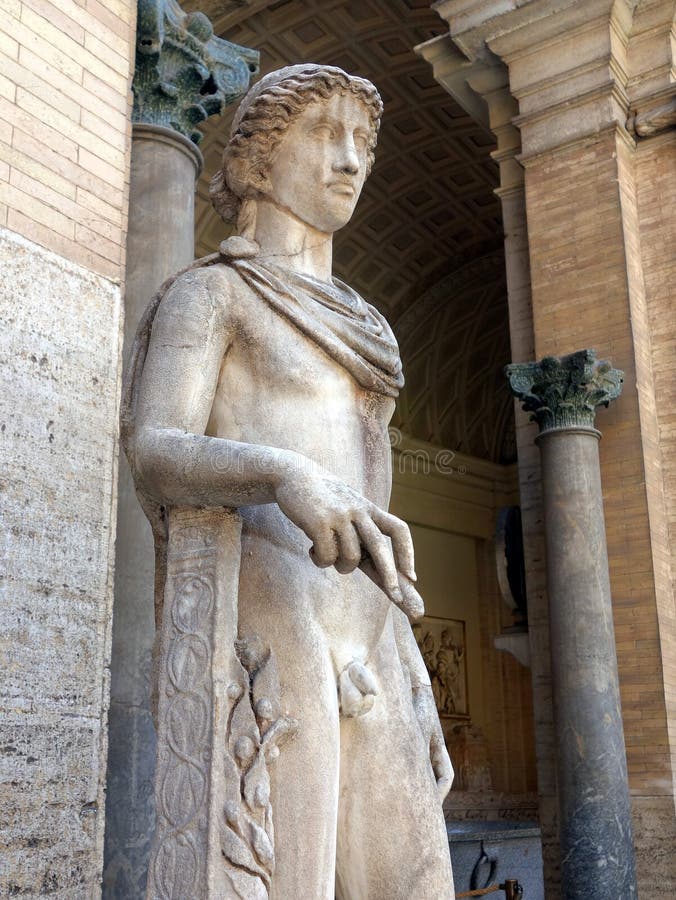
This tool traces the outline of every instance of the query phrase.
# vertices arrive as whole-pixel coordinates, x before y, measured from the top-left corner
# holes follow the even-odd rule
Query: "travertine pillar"
[[[519,109],[509,89],[509,74],[505,65],[495,58],[471,63],[454,45],[449,35],[442,35],[416,47],[416,51],[432,65],[435,77],[468,113],[496,138],[497,147],[490,156],[499,164],[500,185],[495,192],[501,200],[509,314],[510,343],[513,360],[529,360],[535,356],[530,267],[523,167],[519,162],[521,143],[519,131],[512,122]],[[548,607],[545,583],[543,521],[539,452],[533,442],[533,428],[528,416],[517,406],[515,414],[520,500],[528,601],[528,634],[532,689],[540,823],[544,866],[549,878],[561,868],[558,836],[556,772],[554,762],[555,739],[551,698]]]
[[[585,350],[562,358],[548,357],[538,363],[514,364],[507,367],[511,388],[538,422],[540,431],[537,441],[541,449],[554,706],[555,713],[562,864],[562,896],[567,900],[626,900],[637,897],[630,806],[609,578],[598,448],[599,433],[594,427],[595,409],[620,395],[623,373],[596,359],[593,351]]]
[[[533,441],[533,428],[528,415],[516,405],[515,417],[521,515],[528,605],[528,628],[538,787],[539,815],[544,866],[548,873],[559,871],[561,853],[559,841],[556,767],[554,763],[556,740],[553,718],[551,683],[549,614],[544,561],[543,508],[540,455]],[[476,67],[468,78],[469,85],[486,103],[490,128],[497,141],[497,149],[491,154],[500,167],[500,186],[495,190],[501,201],[508,296],[511,360],[529,360],[535,356],[535,344],[524,176],[524,170],[519,161],[521,146],[520,134],[513,123],[517,110],[516,101],[510,93],[506,66],[495,65]]]

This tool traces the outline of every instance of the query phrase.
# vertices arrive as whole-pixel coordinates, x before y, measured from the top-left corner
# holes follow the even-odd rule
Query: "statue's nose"
[[[342,172],[353,175],[359,171],[359,158],[355,147],[352,142],[346,142],[342,145],[341,150],[336,159],[335,168]]]

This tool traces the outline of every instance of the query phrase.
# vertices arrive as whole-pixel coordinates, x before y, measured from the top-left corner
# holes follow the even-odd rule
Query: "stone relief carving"
[[[482,793],[489,793],[492,789],[492,780],[488,747],[486,739],[481,728],[470,723],[454,726],[449,736],[449,745],[456,765],[456,780],[454,784],[454,790]]]
[[[439,715],[443,717],[469,717],[468,697],[465,623],[459,620],[425,617],[422,622],[414,624],[414,633],[431,680],[432,691]]]
[[[210,874],[209,817],[215,815],[219,844],[230,889],[224,896],[267,899],[275,862],[269,770],[285,740],[296,732],[297,721],[281,714],[279,681],[274,653],[258,639],[237,640],[232,597],[226,594],[219,551],[228,531],[239,533],[233,514],[180,512],[172,515],[167,581],[164,596],[162,643],[156,675],[159,689],[156,720],[159,748],[156,784],[157,830],[150,864],[148,896],[165,899],[210,896],[219,880]],[[227,636],[218,622],[219,607],[228,609]],[[237,569],[237,560],[230,560],[231,577]]]
[[[247,94],[235,118],[222,169],[211,182],[214,205],[240,232],[160,288],[140,325],[125,392],[121,430],[136,484],[156,538],[157,623],[161,639],[156,655],[158,754],[156,797],[158,824],[147,897],[356,899],[366,894],[452,900],[454,892],[441,802],[451,786],[452,773],[429,677],[409,624],[425,611],[417,590],[411,537],[405,524],[387,512],[390,485],[388,425],[403,378],[396,343],[384,316],[331,274],[332,234],[349,220],[371,165],[382,105],[374,85],[334,68],[307,64],[270,73]]]
[[[241,663],[241,679],[228,684],[227,693],[232,705],[226,730],[224,819],[221,829],[221,848],[226,864],[227,873],[236,895],[244,900],[268,896],[275,864],[274,836],[268,767],[279,755],[280,746],[297,730],[298,723],[290,717],[281,715],[279,680],[273,652],[257,639],[236,642],[237,655]]]
[[[210,627],[216,592],[215,547],[204,541],[195,527],[178,530],[174,536],[174,558],[168,575],[165,614],[170,624],[163,635],[168,644],[160,678],[160,693],[157,726],[160,748],[156,778],[157,828],[149,880],[154,886],[152,895],[169,900],[175,896],[199,896],[206,892],[199,859],[203,849],[200,834],[209,781],[207,769],[212,737],[211,716],[212,697],[209,680],[212,657]]]

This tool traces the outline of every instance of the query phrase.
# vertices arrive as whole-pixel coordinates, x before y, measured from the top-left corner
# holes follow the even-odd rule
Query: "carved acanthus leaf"
[[[569,428],[593,428],[596,408],[600,405],[606,406],[620,395],[623,381],[623,372],[613,368],[609,362],[597,360],[595,351],[586,349],[561,357],[546,357],[538,363],[509,364],[505,370],[513,394],[521,400],[524,410],[533,413],[532,420],[537,421],[541,432]]]
[[[210,116],[222,113],[225,107],[243,95],[247,89],[251,75],[258,72],[259,56],[257,52],[216,37],[209,19],[201,12],[184,13],[176,0],[139,0],[135,71],[132,88],[134,96],[132,121],[159,125],[176,130],[198,144],[203,136],[196,126]]]

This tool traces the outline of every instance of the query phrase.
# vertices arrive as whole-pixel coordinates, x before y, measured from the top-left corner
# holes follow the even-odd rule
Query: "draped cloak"
[[[256,244],[235,236],[221,244],[220,252],[198,260],[165,281],[150,302],[139,324],[124,385],[121,414],[121,439],[130,464],[140,502],[152,526],[155,545],[155,602],[156,626],[160,627],[166,570],[166,529],[163,507],[145,493],[136,466],[133,435],[140,384],[155,316],[162,300],[173,284],[186,272],[223,262],[234,269],[250,290],[349,372],[363,388],[395,399],[404,383],[396,339],[384,317],[349,287],[337,279],[327,283],[277,266],[258,262],[255,257]]]

